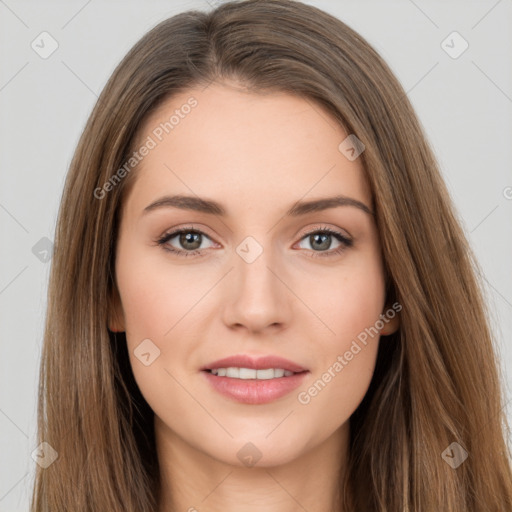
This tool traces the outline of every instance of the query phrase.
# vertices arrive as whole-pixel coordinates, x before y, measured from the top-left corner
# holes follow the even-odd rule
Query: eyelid
[[[301,239],[307,236],[317,232],[328,232],[332,234],[338,234],[349,240],[353,242],[353,237],[347,230],[337,227],[332,227],[321,223],[311,228],[307,228],[304,232],[300,231],[295,235]]]

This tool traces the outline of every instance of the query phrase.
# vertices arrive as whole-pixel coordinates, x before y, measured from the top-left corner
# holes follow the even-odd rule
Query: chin
[[[264,468],[278,467],[292,462],[303,454],[306,449],[305,443],[301,443],[298,439],[291,438],[288,435],[285,442],[282,437],[276,436],[272,439],[273,434],[266,438],[267,433],[256,432],[252,436],[250,432],[246,432],[242,435],[228,440],[224,443],[217,445],[210,450],[205,451],[205,453],[222,463],[242,468],[251,468],[255,467]]]

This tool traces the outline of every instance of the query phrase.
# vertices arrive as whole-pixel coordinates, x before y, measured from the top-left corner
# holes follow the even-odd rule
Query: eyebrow
[[[226,210],[220,203],[195,196],[179,195],[171,195],[162,197],[151,203],[143,211],[143,215],[160,208],[169,207],[195,211],[224,217],[228,214]],[[285,214],[285,216],[295,217],[336,207],[347,206],[355,207],[370,215],[375,215],[367,205],[360,201],[343,195],[336,196],[306,201],[297,201]]]

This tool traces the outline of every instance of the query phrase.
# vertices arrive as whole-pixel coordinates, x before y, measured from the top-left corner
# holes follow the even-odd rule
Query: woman
[[[32,510],[176,511],[180,510],[447,511],[512,510],[512,482],[498,367],[473,259],[427,141],[403,89],[381,58],[361,37],[342,22],[311,6],[284,0],[252,0],[224,4],[210,13],[186,12],[162,22],[139,41],[119,65],[103,91],[83,133],[68,174],[56,231],[41,374],[39,437],[58,453],[57,461],[37,473]]]

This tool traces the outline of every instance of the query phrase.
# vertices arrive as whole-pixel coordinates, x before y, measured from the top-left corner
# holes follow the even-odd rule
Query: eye
[[[184,257],[199,255],[204,255],[204,249],[208,249],[202,244],[207,240],[211,240],[207,234],[196,228],[190,227],[186,227],[166,233],[155,242],[167,251]],[[353,241],[342,233],[327,227],[322,228],[311,231],[301,238],[300,245],[304,241],[308,242],[311,248],[309,249],[311,257],[326,256],[334,256],[338,255],[353,245]],[[333,242],[333,237],[338,244],[334,249],[330,250]]]
[[[193,228],[183,228],[165,234],[156,241],[166,250],[184,257],[195,255],[201,253],[204,248],[205,250],[203,243],[205,239],[210,239],[205,233],[200,230]],[[179,246],[177,247],[170,243],[175,239],[177,240],[173,243]]]
[[[321,227],[323,228],[308,232],[300,241],[304,240],[310,244],[312,253],[311,254],[312,257],[336,256],[343,252],[344,250],[353,245],[353,241],[342,233],[327,227]],[[333,237],[339,245],[332,250],[327,250],[332,248]]]

